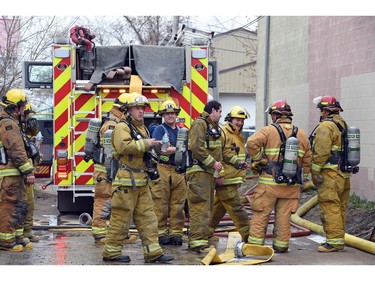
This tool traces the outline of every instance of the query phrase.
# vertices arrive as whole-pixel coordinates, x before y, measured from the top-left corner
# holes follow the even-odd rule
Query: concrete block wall
[[[334,95],[340,102],[345,111],[341,114],[350,126],[358,126],[361,130],[361,157],[360,172],[352,177],[352,192],[367,200],[375,201],[375,131],[374,124],[375,94],[375,17],[369,16],[348,17],[344,16],[326,17],[270,17],[270,38],[269,73],[267,97],[270,103],[274,100],[285,99],[291,104],[296,125],[301,127],[309,134],[315,126],[319,120],[319,112],[312,103],[313,98],[322,95]],[[257,87],[257,127],[264,125],[264,111],[263,102],[265,98],[263,87],[264,75],[265,17],[258,26],[258,40]]]

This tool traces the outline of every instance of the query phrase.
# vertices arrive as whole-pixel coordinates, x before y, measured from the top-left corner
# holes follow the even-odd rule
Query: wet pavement
[[[102,245],[95,244],[89,228],[72,228],[68,229],[64,229],[36,230],[35,233],[41,237],[40,241],[33,244],[33,249],[24,251],[19,253],[15,253],[0,251],[0,265],[102,265],[115,264],[102,261]],[[351,247],[346,247],[344,251],[333,253],[317,253],[316,248],[323,240],[322,236],[312,234],[305,237],[296,237],[291,239],[289,252],[284,254],[275,254],[271,261],[266,264],[259,266],[286,265],[375,265],[375,256]],[[185,235],[183,246],[174,246],[170,245],[162,246],[166,254],[172,255],[175,259],[167,263],[173,265],[201,265],[201,261],[207,253],[202,253],[198,254],[187,249],[187,238]],[[124,245],[123,254],[130,256],[132,262],[124,264],[131,265],[146,265],[143,259],[143,251],[139,237],[135,242]],[[226,249],[227,237],[220,237],[218,242],[214,244],[219,254],[223,253]],[[271,245],[272,239],[267,239],[266,244]]]
[[[52,275],[55,269],[62,270],[58,265],[73,266],[73,267],[62,267],[71,270],[77,270],[77,265],[95,265],[95,269],[105,270],[117,268],[125,269],[132,265],[146,265],[141,267],[131,267],[133,272],[145,273],[150,268],[157,268],[162,271],[166,266],[171,265],[168,269],[180,270],[180,266],[193,266],[194,270],[185,270],[180,279],[192,279],[187,274],[193,276],[204,268],[215,268],[215,273],[222,272],[217,268],[224,268],[216,265],[206,267],[202,265],[201,261],[207,253],[198,254],[189,250],[187,246],[187,235],[184,236],[184,242],[182,246],[163,245],[165,253],[175,258],[166,265],[145,264],[143,257],[143,249],[139,238],[135,242],[124,245],[123,254],[130,255],[131,261],[127,264],[102,262],[102,245],[95,244],[91,232],[90,226],[79,224],[79,214],[59,214],[56,208],[55,201],[41,196],[36,200],[43,200],[44,204],[50,204],[44,208],[37,207],[34,217],[34,233],[40,236],[40,241],[33,244],[33,249],[17,253],[0,251],[0,264],[9,267],[0,267],[0,271],[7,270],[14,273],[14,265],[33,265],[37,266],[48,265],[54,265]],[[335,266],[346,265],[375,265],[375,255],[347,246],[343,251],[335,253],[320,253],[316,251],[318,245],[323,242],[323,236],[307,233],[302,229],[292,229],[295,236],[291,238],[289,252],[282,254],[275,254],[270,262],[259,265],[253,266],[253,270],[261,268],[267,272],[270,266],[297,265]],[[225,224],[221,228],[222,232],[217,233],[219,240],[214,244],[219,255],[225,251],[227,243]],[[272,245],[272,238],[266,238],[266,245]],[[243,267],[236,267],[235,273],[243,272]],[[137,235],[136,229],[131,229],[131,234]],[[340,267],[341,273],[350,267]],[[354,269],[360,269],[363,274],[362,266]],[[272,229],[268,229],[267,233],[272,233]],[[92,266],[89,272],[94,272]],[[33,270],[40,267],[32,267]],[[109,265],[120,265],[114,267]],[[202,274],[207,273],[205,269]],[[281,267],[277,267],[278,272]]]

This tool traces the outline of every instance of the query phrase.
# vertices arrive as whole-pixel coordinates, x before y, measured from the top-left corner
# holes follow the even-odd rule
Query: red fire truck
[[[60,213],[73,212],[92,212],[94,189],[93,176],[94,166],[92,161],[84,161],[84,146],[87,127],[90,119],[105,116],[112,106],[113,101],[121,94],[139,91],[148,98],[151,104],[149,111],[145,115],[146,126],[152,123],[161,123],[161,119],[153,115],[158,109],[158,101],[168,97],[177,98],[180,104],[181,110],[179,117],[180,124],[189,128],[191,123],[203,110],[204,106],[208,100],[209,76],[209,63],[208,56],[210,40],[209,36],[196,38],[190,35],[191,43],[178,46],[156,46],[134,45],[108,46],[95,46],[92,40],[95,36],[91,36],[87,28],[76,26],[71,29],[71,39],[65,42],[59,38],[52,46],[52,62],[24,62],[24,85],[26,89],[51,87],[53,96],[53,106],[52,131],[53,141],[51,183],[52,188],[58,191],[58,209]]]

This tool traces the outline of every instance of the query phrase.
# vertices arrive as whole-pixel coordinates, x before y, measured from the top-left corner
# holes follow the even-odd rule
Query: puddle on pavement
[[[43,219],[34,219],[35,222],[42,226],[66,226],[70,225],[77,226],[82,226],[79,222],[79,220],[78,215],[74,214],[61,214],[57,215],[42,215]]]

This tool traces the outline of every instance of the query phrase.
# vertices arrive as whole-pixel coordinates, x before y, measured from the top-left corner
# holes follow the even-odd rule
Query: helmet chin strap
[[[23,126],[21,125],[22,123],[22,118],[21,120],[22,116],[22,115],[20,111],[19,107],[17,107],[17,111],[19,124],[21,128],[21,130],[23,130]]]

